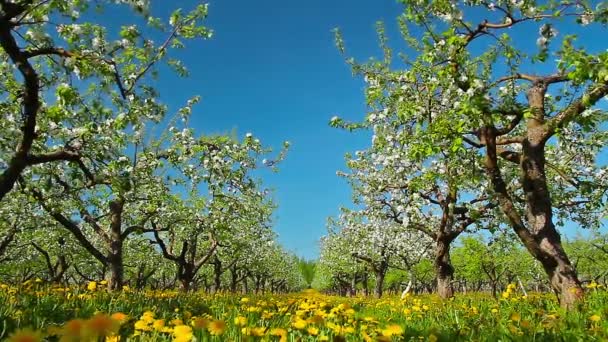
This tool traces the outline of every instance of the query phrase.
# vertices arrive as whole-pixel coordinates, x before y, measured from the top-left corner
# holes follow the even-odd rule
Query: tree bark
[[[454,296],[453,279],[454,269],[451,263],[450,254],[450,245],[452,240],[449,236],[439,235],[436,240],[435,257],[434,265],[436,274],[437,290],[439,296],[444,299],[450,298]]]
[[[376,281],[374,291],[374,295],[378,298],[382,297],[385,277],[388,266],[386,262],[382,261],[378,267],[375,270]]]
[[[540,119],[529,121],[526,140],[524,139],[520,164],[522,183],[526,200],[526,223],[517,210],[509,193],[498,166],[496,148],[496,129],[491,125],[484,127],[482,134],[482,140],[486,145],[486,170],[499,201],[500,207],[517,235],[528,250],[541,264],[549,278],[550,283],[562,306],[570,308],[583,298],[584,293],[580,282],[561,244],[560,236],[555,227],[552,220],[552,204],[545,175],[544,134],[545,126],[540,124]],[[537,92],[531,91],[528,96],[530,103],[538,103],[542,100]]]
[[[221,268],[222,264],[217,255],[213,263],[214,277],[214,292],[218,293],[221,289],[221,273],[222,275]]]

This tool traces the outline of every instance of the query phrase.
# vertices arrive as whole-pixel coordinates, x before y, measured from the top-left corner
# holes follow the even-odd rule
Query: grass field
[[[311,290],[300,293],[275,295],[268,294],[254,295],[183,293],[172,291],[125,291],[118,293],[107,293],[99,283],[77,288],[52,287],[34,281],[19,287],[0,285],[0,340],[19,341],[188,341],[445,341],[465,340],[486,341],[547,341],[608,340],[608,293],[604,288],[591,286],[586,300],[578,310],[567,313],[561,309],[552,295],[544,294],[521,295],[511,284],[498,300],[481,293],[461,295],[448,301],[442,301],[433,295],[409,296],[403,300],[393,296],[380,299],[358,297],[347,298],[324,295]]]

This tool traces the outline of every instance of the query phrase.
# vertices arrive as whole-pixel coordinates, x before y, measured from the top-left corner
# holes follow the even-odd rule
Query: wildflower
[[[207,329],[209,330],[210,334],[217,336],[222,335],[226,329],[226,324],[224,321],[220,320],[216,320],[208,324]]]
[[[590,282],[592,283],[586,285],[587,288],[594,289],[598,287],[598,284],[594,281]]]
[[[149,325],[149,323],[143,320],[139,320],[135,322],[134,327],[135,330],[147,331],[151,331],[152,329]],[[163,323],[164,325],[164,320]]]
[[[121,324],[126,322],[128,320],[128,316],[125,314],[121,312],[117,312],[113,314],[110,317],[116,321],[120,322]]]
[[[163,319],[157,319],[159,320],[155,320],[152,325],[153,329],[157,330],[158,331],[162,331],[165,326],[165,320]]]
[[[314,336],[318,335],[319,331],[319,329],[315,327],[310,327],[307,329],[307,333],[310,335]]]
[[[242,316],[236,316],[234,320],[234,324],[238,326],[245,326],[247,323],[247,318],[246,318]]]
[[[79,341],[83,328],[85,324],[85,321],[81,319],[74,319],[69,321],[65,324],[61,330],[60,335],[62,335],[61,341]]]
[[[97,283],[94,281],[92,281],[88,283],[87,288],[90,291],[95,291],[97,288]]]
[[[297,329],[303,329],[306,327],[307,323],[307,321],[305,320],[299,319],[301,318],[296,318],[296,319],[292,324],[293,327]]]
[[[253,336],[260,337],[265,335],[266,328],[264,327],[255,327],[253,328],[247,327],[241,329],[242,334],[249,336]]]
[[[279,342],[286,342],[287,340],[287,332],[285,329],[279,328],[275,328],[270,330],[269,334],[273,336],[279,336],[280,338]]]
[[[175,326],[182,325],[184,324],[182,319],[177,318],[172,320],[171,319],[170,324]]]
[[[8,339],[9,342],[35,342],[42,341],[42,334],[39,332],[29,329],[25,328],[27,329],[22,329],[15,332],[11,335]]]
[[[104,314],[97,314],[85,322],[85,329],[91,334],[95,336],[107,336],[117,332],[119,330],[120,324],[119,322]]]
[[[193,320],[192,324],[195,329],[202,329],[207,328],[210,323],[210,322],[208,319],[204,318],[200,317],[202,318],[197,318]]]
[[[174,341],[181,342],[186,342],[191,341],[193,337],[192,328],[186,325],[179,325],[174,327],[173,331]]]
[[[382,335],[387,337],[396,336],[400,336],[404,332],[403,328],[399,325],[395,324],[388,326],[381,330]]]
[[[599,322],[601,320],[601,316],[600,316],[596,314],[592,315],[589,319],[593,322]]]

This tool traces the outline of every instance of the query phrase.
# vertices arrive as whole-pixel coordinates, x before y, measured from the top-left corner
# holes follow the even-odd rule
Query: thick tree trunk
[[[496,129],[491,125],[485,127],[482,132],[482,140],[487,146],[486,163],[486,170],[498,198],[501,209],[508,219],[515,232],[529,252],[541,263],[562,306],[571,308],[578,301],[583,298],[583,290],[575,271],[562,247],[559,234],[552,221],[552,203],[547,184],[544,166],[545,162],[544,149],[545,144],[544,137],[546,127],[542,123],[544,112],[543,91],[536,86],[528,94],[528,99],[536,117],[528,122],[527,133],[522,145],[522,152],[520,161],[522,184],[526,199],[526,222],[516,208],[508,191],[497,162]]]
[[[454,268],[451,264],[450,255],[450,250],[451,238],[441,236],[437,238],[435,253],[435,261],[434,263],[436,275],[437,288],[437,292],[440,297],[446,299],[454,296],[453,281]]]
[[[8,22],[14,19],[9,16],[1,18],[0,27],[0,44],[5,52],[22,75],[24,80],[21,100],[23,111],[22,109],[23,124],[21,128],[22,135],[19,141],[15,141],[16,145],[16,150],[13,156],[9,160],[6,168],[0,175],[0,202],[12,188],[23,171],[28,165],[28,158],[36,136],[36,123],[37,115],[41,105],[39,97],[40,87],[39,77],[35,70],[24,53],[19,47],[17,42],[12,35],[13,25]],[[24,12],[19,10],[15,17],[20,15]]]
[[[542,126],[535,126],[535,120],[530,120],[528,127],[528,138],[523,143],[521,164],[522,174],[522,183],[527,202],[526,213],[527,219],[530,225],[530,229],[534,237],[533,241],[537,246],[528,246],[541,251],[539,256],[534,255],[541,263],[550,280],[551,285],[563,306],[569,307],[582,298],[583,294],[582,287],[575,270],[562,247],[560,236],[553,223],[552,212],[553,207],[547,183],[545,171],[545,141],[540,138],[542,131]],[[528,95],[530,101],[532,96]]]
[[[124,273],[122,253],[122,248],[120,253],[111,255],[108,257],[108,261],[109,275],[107,286],[109,291],[114,291],[121,290],[123,285],[123,279]]]
[[[185,265],[180,265],[178,269],[178,278],[180,285],[180,289],[185,292],[191,291],[191,287],[194,279],[194,274],[193,270],[194,266],[190,264],[183,264]]]
[[[376,280],[374,291],[374,295],[378,298],[382,297],[383,291],[384,281],[386,273],[386,266],[385,268],[383,264],[382,266],[380,266],[378,270],[375,272]]]

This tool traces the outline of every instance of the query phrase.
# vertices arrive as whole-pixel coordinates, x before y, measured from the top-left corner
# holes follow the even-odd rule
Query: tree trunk
[[[369,283],[368,278],[369,278],[368,273],[365,272],[363,276],[363,284],[364,294],[366,297],[370,295],[369,287]]]
[[[386,273],[386,267],[383,262],[382,265],[375,271],[376,281],[374,290],[374,294],[377,298],[381,297],[383,293],[383,289],[384,281]]]
[[[214,292],[218,293],[221,289],[221,261],[217,258],[216,258],[213,265],[214,267]]]
[[[497,298],[498,296],[498,292],[497,288],[498,284],[497,281],[495,281],[491,280],[490,283],[492,294],[494,298]]]
[[[552,220],[552,204],[545,173],[544,136],[545,127],[542,123],[544,112],[543,91],[536,86],[528,92],[528,100],[536,117],[528,121],[527,133],[522,145],[522,153],[519,161],[520,165],[522,184],[526,200],[526,222],[516,208],[508,191],[497,162],[496,129],[491,125],[484,128],[482,134],[482,139],[486,145],[486,170],[498,197],[501,209],[509,221],[513,229],[529,252],[540,262],[549,278],[552,287],[562,306],[569,308],[583,298],[583,290],[574,268],[571,264],[561,244],[560,236],[555,227]]]
[[[180,283],[180,289],[185,292],[187,292],[191,290],[191,286],[194,278],[194,274],[193,270],[194,266],[191,264],[183,264],[185,265],[180,265],[178,268],[178,279]]]
[[[233,266],[230,270],[231,279],[230,288],[231,293],[236,293],[237,290],[238,278],[237,270],[235,266]]]
[[[123,267],[123,247],[122,224],[122,214],[125,202],[123,197],[119,197],[118,199],[114,200],[109,203],[110,214],[110,252],[108,258],[107,258],[110,270],[110,278],[108,282],[108,288],[110,291],[117,290],[121,290],[123,285],[124,268]]]
[[[535,127],[529,127],[529,137],[523,143],[521,166],[522,170],[522,183],[527,202],[526,213],[527,218],[531,225],[531,230],[534,236],[534,241],[537,245],[532,247],[541,251],[539,260],[549,277],[551,285],[563,306],[569,307],[582,298],[583,294],[582,287],[575,270],[562,247],[560,236],[553,223],[552,214],[552,204],[545,174],[545,157],[544,153],[545,141],[536,139]]]
[[[349,290],[349,295],[350,297],[354,297],[356,294],[356,274],[354,274],[351,279],[351,282]]]
[[[437,291],[439,296],[444,299],[450,298],[454,296],[454,291],[452,281],[453,279],[454,269],[451,264],[450,255],[450,250],[451,238],[441,236],[437,238],[435,253],[435,263],[434,263],[436,275],[437,287]]]
[[[110,255],[108,259],[109,277],[107,286],[109,291],[114,291],[121,290],[123,285],[123,279],[124,273],[122,253],[122,247],[119,252],[121,253]],[[122,245],[122,241],[120,244]]]

